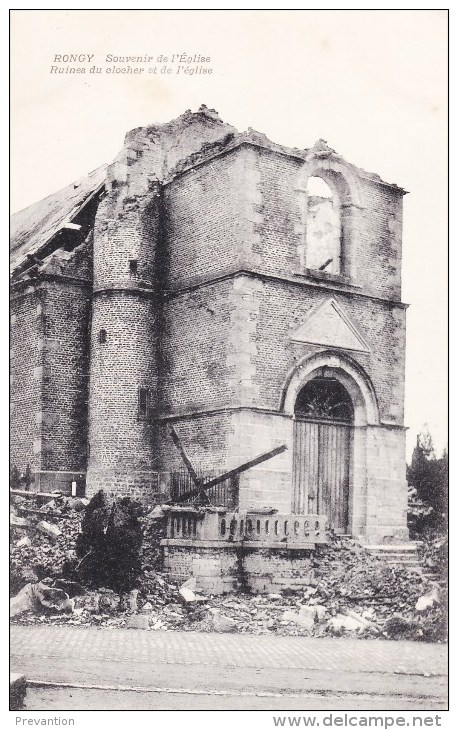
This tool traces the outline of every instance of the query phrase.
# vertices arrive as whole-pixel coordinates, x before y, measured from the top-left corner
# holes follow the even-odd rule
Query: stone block
[[[149,617],[144,614],[135,614],[130,616],[126,624],[126,629],[132,629],[149,630],[150,626],[149,625]]]
[[[198,590],[205,595],[220,595],[232,591],[234,587],[234,579],[230,578],[229,579],[217,578],[208,578],[203,576],[199,576],[197,583]]]
[[[301,606],[300,610],[299,611],[299,617],[302,619],[310,620],[314,621],[317,613],[316,608],[315,606]]]
[[[24,529],[31,527],[31,521],[26,518],[22,518],[12,513],[10,515],[10,525],[13,527]]]
[[[28,584],[22,588],[17,595],[10,599],[10,617],[15,617],[15,616],[30,610],[34,610],[37,604],[37,602],[33,590],[33,584]]]
[[[73,599],[70,599],[67,593],[61,589],[57,588],[53,588],[39,582],[32,586],[32,592],[37,605],[46,609],[60,613],[72,613],[75,607],[75,603]]]
[[[220,577],[222,574],[222,570],[221,559],[215,558],[211,559],[201,558],[195,558],[192,563],[192,572],[194,576],[213,577]]]
[[[40,521],[36,526],[37,530],[39,530],[52,539],[55,540],[61,535],[61,531],[57,526],[46,521]]]
[[[27,535],[16,542],[16,546],[19,547],[30,547],[32,543],[29,537]]]

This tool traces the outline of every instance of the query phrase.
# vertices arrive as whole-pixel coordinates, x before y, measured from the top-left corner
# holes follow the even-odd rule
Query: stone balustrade
[[[218,509],[191,507],[170,508],[168,513],[167,528],[167,540],[206,541],[225,543],[249,543],[253,547],[271,547],[269,546],[308,548],[327,542],[326,531],[326,517],[321,515],[280,514],[276,512],[248,511],[229,511],[219,508]]]

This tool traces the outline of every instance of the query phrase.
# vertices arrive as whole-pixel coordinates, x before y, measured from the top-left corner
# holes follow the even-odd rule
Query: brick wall
[[[367,344],[369,352],[347,350],[373,384],[382,422],[401,427],[403,418],[405,311],[400,305],[402,192],[351,166],[326,149],[290,153],[245,141],[233,149],[235,131],[206,109],[161,126],[134,130],[107,174],[106,196],[99,205],[94,228],[94,286],[90,343],[89,494],[101,487],[146,498],[156,491],[156,471],[183,467],[164,426],[172,419],[193,462],[212,471],[236,465],[280,443],[287,443],[289,452],[241,476],[240,493],[243,506],[275,506],[289,512],[291,501],[292,420],[277,412],[286,378],[300,360],[334,346],[292,339],[317,304],[333,297]],[[15,304],[16,321],[13,325],[13,454],[18,463],[31,460],[35,469],[82,470],[86,454],[87,333],[90,303],[88,289],[61,277],[69,274],[90,280],[91,250],[82,245],[71,255],[57,251],[44,266],[47,279],[40,297],[31,291]],[[370,529],[377,519],[382,531],[397,530],[403,519],[404,486],[401,477],[402,431],[383,427],[377,432],[355,432],[353,519],[358,530]],[[342,227],[343,273],[307,271],[307,178],[321,173],[339,199]],[[138,419],[138,388],[150,389],[150,417]],[[389,478],[378,474],[386,461]]]
[[[184,417],[173,419],[173,425],[192,463],[197,467],[211,472],[224,470],[230,463],[229,456],[232,452],[230,446],[230,437],[232,425],[231,412],[202,414],[194,417]],[[159,464],[162,469],[179,470],[184,468],[183,462],[167,430],[168,421],[162,420],[157,424],[158,438]]]
[[[301,181],[308,170],[315,176],[320,176],[320,164],[315,161],[313,168],[304,160],[267,149],[245,144],[176,177],[165,189],[166,228],[169,284],[175,288],[220,274],[235,268],[256,268],[273,275],[288,276],[304,273],[304,258],[301,252],[305,245],[307,200]],[[334,162],[334,177],[338,181],[341,167],[354,182],[346,183],[349,201],[341,216],[349,239],[345,253],[347,273],[352,284],[375,295],[392,299],[400,298],[401,261],[402,197],[398,189],[382,184],[369,176],[361,176],[353,166]],[[332,276],[325,273],[322,278],[329,283],[336,283]]]
[[[11,462],[22,471],[29,462],[34,472],[84,472],[86,468],[88,356],[87,341],[90,306],[90,294],[87,288],[70,280],[64,282],[46,278],[35,288],[29,287],[27,292],[14,298],[12,302],[11,355],[12,384],[11,389]],[[42,489],[46,486],[42,478]]]
[[[342,278],[303,272],[301,254],[305,230],[301,176],[310,166],[308,162],[248,145],[215,159],[177,178],[166,188],[168,268],[166,282],[176,293],[164,303],[163,356],[160,414],[179,417],[175,422],[191,458],[212,468],[230,468],[284,442],[288,452],[240,476],[240,507],[273,506],[286,512],[291,509],[293,420],[278,413],[281,392],[288,375],[303,358],[327,350],[332,346],[296,341],[292,338],[319,303],[333,298],[365,341],[368,351],[350,349],[346,352],[359,365],[373,384],[381,420],[401,427],[403,420],[405,328],[405,309],[392,301],[400,298],[401,192],[383,185],[348,166],[346,207],[342,212],[347,239],[346,255],[352,259]],[[366,429],[356,429],[352,448],[350,520],[357,535],[372,530],[368,513],[374,489],[385,491],[373,468],[382,470],[385,459],[394,491],[401,493],[401,499],[383,499],[378,504],[380,533],[402,532],[404,492],[401,431],[391,430],[390,444],[375,461],[369,454]],[[179,458],[166,435],[160,436],[161,464],[181,465]],[[236,275],[237,268],[252,268],[258,275]],[[388,429],[381,429],[380,441],[385,445]],[[224,280],[204,284],[205,280],[226,275]],[[313,175],[319,175],[319,164],[314,162]],[[208,412],[192,419],[196,411]],[[225,409],[225,415],[210,412]],[[339,161],[333,174],[339,175]]]
[[[315,288],[270,281],[261,282],[244,278],[244,291],[253,291],[258,301],[255,333],[250,336],[254,345],[251,361],[254,371],[254,377],[259,387],[259,398],[255,404],[267,408],[276,408],[286,375],[302,357],[326,348],[322,346],[295,342],[291,339],[315,305],[329,298],[334,298],[364,337],[370,349],[368,354],[349,350],[348,354],[363,367],[372,381],[379,404],[381,417],[402,424],[404,395],[404,362],[405,310],[379,301],[340,292],[331,294]],[[251,317],[251,312],[247,310],[247,316]]]
[[[11,427],[10,438],[10,463],[18,468],[20,472],[25,472],[28,463],[34,471],[41,466],[40,430],[35,417],[40,409],[42,378],[42,357],[38,345],[42,330],[42,308],[40,292],[34,286],[29,286],[25,291],[14,294],[11,301],[10,368],[11,375],[10,408]]]
[[[370,352],[366,353],[349,350],[348,354],[366,371],[374,386],[382,418],[401,425],[403,417],[404,387],[405,310],[382,301],[348,294],[324,291],[315,287],[238,275],[235,279],[212,284],[178,296],[166,304],[164,339],[164,367],[161,373],[161,412],[169,413],[234,406],[251,406],[276,410],[287,374],[301,358],[327,348],[319,345],[295,342],[292,337],[316,305],[330,298],[335,299],[367,342]]]
[[[94,236],[94,290],[116,287],[131,288],[149,286],[153,284],[156,274],[156,255],[159,233],[158,207],[161,202],[157,185],[153,185],[149,193],[138,198],[129,198],[124,190],[106,197],[99,206],[96,217]],[[137,274],[133,275],[130,270],[130,261],[137,261]]]
[[[43,365],[42,403],[35,417],[40,421],[42,437],[42,469],[49,471],[85,471],[87,463],[87,412],[89,361],[88,338],[91,295],[89,285],[83,286],[69,282],[45,282],[43,289],[43,335],[39,342]]]
[[[139,418],[139,386],[150,389],[153,409],[156,390],[156,376],[154,356],[155,336],[154,320],[155,312],[152,300],[147,297],[140,297],[128,291],[112,291],[98,294],[94,303],[91,332],[90,406],[89,415],[89,442],[90,454],[88,474],[88,487],[91,492],[97,491],[108,478],[113,482],[115,474],[129,474],[133,476],[135,472],[148,472],[153,470],[153,431],[150,417],[143,419]],[[106,333],[106,342],[100,342],[100,332],[103,328]]]
[[[357,181],[358,204],[351,205],[342,217],[347,219],[351,239],[347,254],[352,260],[347,267],[351,272],[352,283],[363,290],[384,297],[396,299],[400,298],[402,202],[399,191],[361,176]],[[261,201],[261,220],[257,225],[260,241],[259,253],[263,270],[279,275],[290,275],[301,270],[301,248],[306,229],[304,218],[304,209],[306,198],[300,188],[300,180],[307,168],[307,163],[266,150],[260,150],[258,155]],[[314,166],[313,175],[319,176],[320,165]]]
[[[231,281],[221,281],[183,294],[167,301],[164,306],[164,318],[162,330],[160,412],[172,413],[222,407],[239,402],[239,383],[237,378],[240,362],[236,361],[234,348],[229,345],[234,338],[239,302]],[[240,324],[239,331],[246,328],[246,324]]]
[[[155,491],[154,459],[155,449],[152,417],[156,409],[157,389],[156,354],[159,310],[154,299],[157,265],[156,257],[160,235],[160,196],[157,184],[143,179],[141,167],[137,170],[141,191],[134,195],[135,179],[133,175],[133,186],[111,184],[109,193],[100,205],[96,217],[94,235],[94,289],[90,345],[91,350],[89,402],[89,460],[87,482],[89,496],[102,487],[112,492],[149,498]],[[139,388],[148,392],[148,412],[142,414],[139,409]]]
[[[243,254],[243,244],[247,222],[244,216],[244,201],[246,194],[244,182],[245,152],[239,148],[234,152],[224,155],[179,176],[164,188],[165,224],[165,249],[167,261],[167,286],[171,288],[183,287],[192,282],[211,278],[242,264]]]

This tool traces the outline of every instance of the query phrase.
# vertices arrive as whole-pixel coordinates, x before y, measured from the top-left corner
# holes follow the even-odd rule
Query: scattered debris
[[[220,596],[198,596],[196,579],[192,578],[178,585],[161,571],[161,554],[162,520],[151,517],[152,505],[138,518],[143,534],[143,542],[140,551],[141,570],[135,588],[129,591],[89,585],[75,574],[75,567],[82,558],[76,555],[75,546],[85,511],[79,511],[73,498],[52,493],[46,501],[54,501],[52,525],[61,533],[56,537],[36,529],[44,515],[30,513],[27,526],[12,524],[11,566],[12,616],[15,623],[52,623],[84,626],[95,625],[105,628],[125,627],[129,623],[155,631],[173,630],[314,636],[338,636],[347,633],[354,637],[444,642],[447,633],[445,583],[428,556],[427,575],[417,569],[389,565],[367,552],[354,539],[338,537],[329,546],[317,549],[313,555],[308,585],[296,590],[288,589],[268,594],[233,593]],[[14,495],[14,510],[25,504],[38,511],[43,500],[41,494],[34,500],[32,493]],[[435,554],[441,559],[443,548],[442,541]],[[38,594],[48,602],[48,607],[39,601]],[[434,581],[427,576],[434,571]]]
[[[23,528],[27,528],[31,527],[31,525],[30,521],[26,518],[22,518],[14,514],[10,514],[10,524],[12,527]]]
[[[196,596],[195,592],[196,588],[196,579],[192,578],[187,581],[180,587],[179,592],[183,599],[187,603],[196,601]]]
[[[126,611],[130,613],[138,613],[138,596],[139,592],[137,589],[133,589],[131,592],[121,595],[119,605],[121,610]]]
[[[49,536],[53,539],[57,539],[61,534],[60,529],[56,526],[46,521],[40,521],[36,526],[37,529]]]
[[[35,609],[36,605],[36,601],[33,590],[33,585],[29,583],[23,587],[16,596],[10,599],[10,617],[12,618],[27,611],[31,611]]]
[[[201,631],[206,631],[220,633],[228,633],[237,631],[237,624],[235,620],[220,613],[220,609],[214,608],[209,610],[209,612],[206,618],[201,622],[200,627]]]
[[[163,519],[166,513],[162,508],[160,505],[156,505],[151,512],[148,513],[147,518],[151,520]]]
[[[149,618],[144,614],[139,614],[130,616],[126,624],[126,628],[131,629],[136,629],[149,630]]]
[[[121,602],[121,597],[114,592],[108,589],[100,589],[99,599],[98,603],[100,611],[110,613],[114,611],[118,610]],[[137,609],[135,604],[135,608],[131,613],[135,613]],[[129,596],[130,605],[132,605]]]
[[[396,638],[401,637],[407,633],[411,628],[411,621],[403,617],[396,613],[395,615],[387,619],[383,627],[383,633],[389,638]]]
[[[17,541],[16,544],[17,547],[30,547],[31,543],[32,545],[30,538],[27,536],[25,536]]]
[[[439,593],[436,585],[432,589],[427,594],[420,596],[415,606],[416,611],[422,612],[429,608],[433,606],[440,603]]]
[[[86,590],[82,585],[75,581],[68,580],[64,579],[58,579],[54,581],[54,586],[61,589],[67,593],[70,598],[71,598],[85,594]]]
[[[327,625],[329,629],[334,632],[339,632],[340,630],[349,631],[363,631],[369,624],[369,623],[352,612],[352,615],[347,614],[347,615],[338,614],[328,620]]]
[[[89,503],[89,499],[83,498],[73,497],[68,500],[68,505],[69,509],[73,509],[77,511],[83,511]]]
[[[54,612],[59,612],[72,613],[74,609],[74,600],[69,598],[68,594],[58,588],[49,587],[40,582],[32,586],[32,592],[35,599],[40,606],[40,607],[48,609]]]

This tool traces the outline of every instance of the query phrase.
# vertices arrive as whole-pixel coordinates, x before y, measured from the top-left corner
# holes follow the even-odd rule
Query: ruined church
[[[302,528],[307,515],[316,515],[341,532],[374,544],[407,539],[406,510],[404,399],[405,306],[401,300],[402,189],[346,161],[322,139],[306,149],[288,148],[251,129],[241,134],[205,105],[172,121],[131,130],[114,162],[12,216],[11,342],[11,463],[23,472],[30,465],[34,490],[70,492],[73,483],[89,497],[101,489],[155,503],[167,496],[173,474],[183,467],[168,428],[172,424],[191,461],[206,475],[228,470],[282,444],[287,449],[237,477],[237,511],[289,515],[292,533]],[[250,528],[255,532],[283,529],[258,519]],[[220,539],[231,528],[220,522]]]

